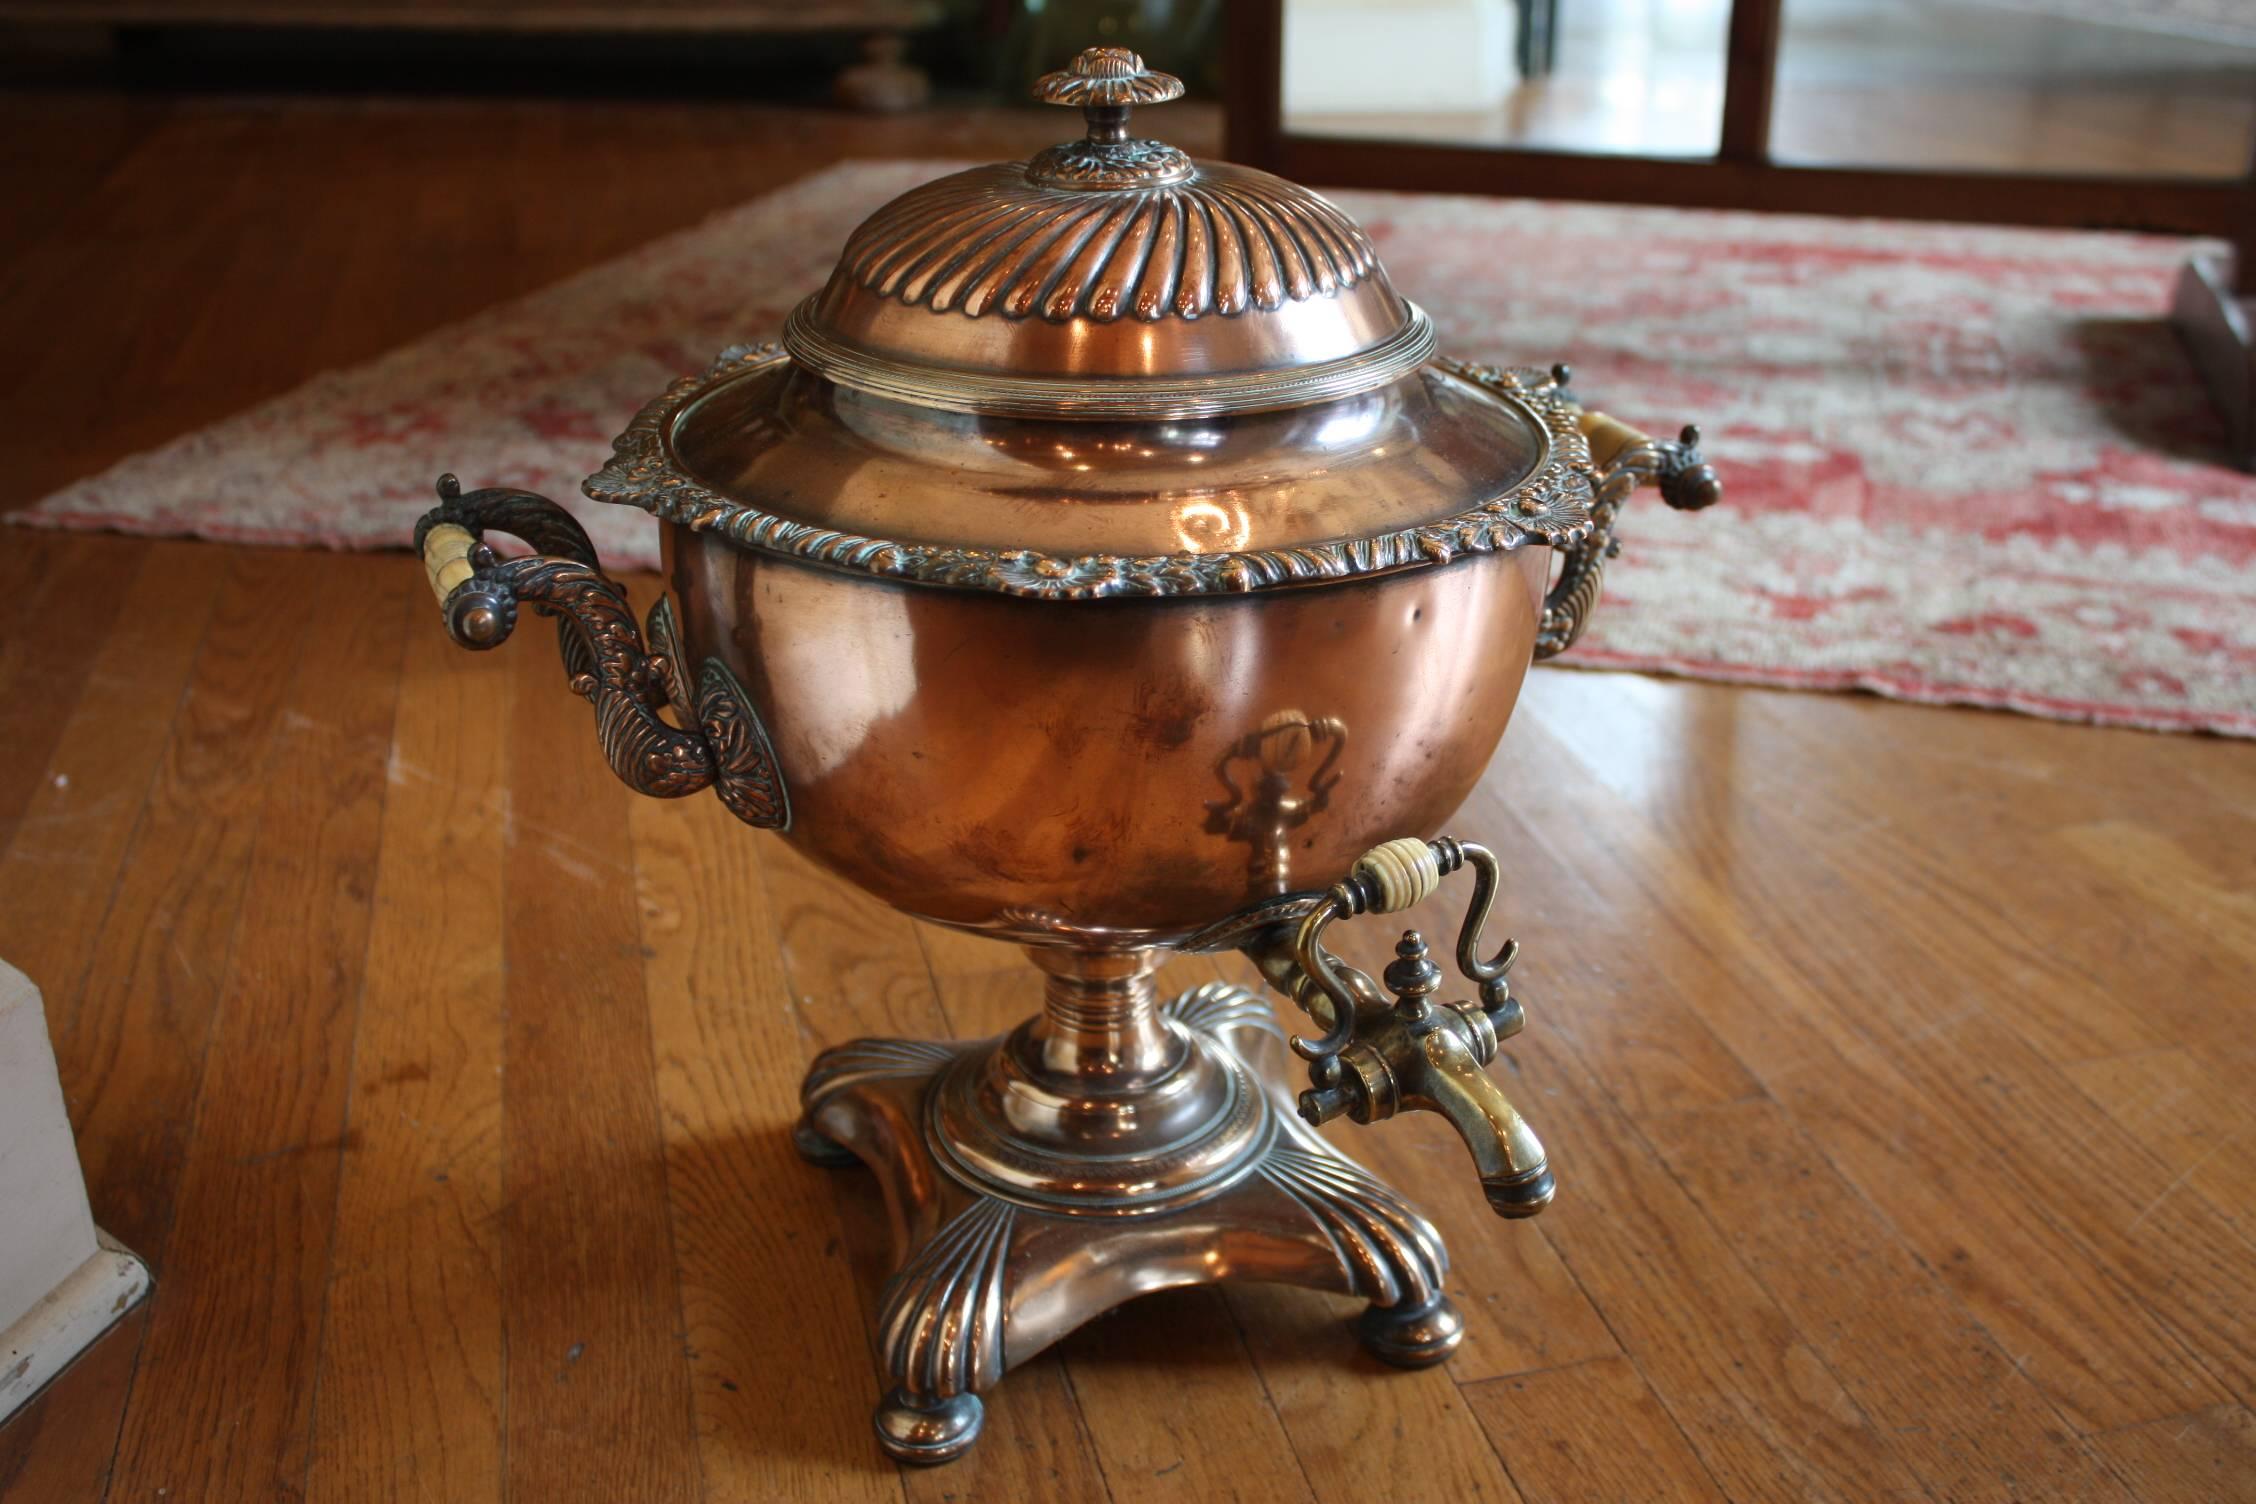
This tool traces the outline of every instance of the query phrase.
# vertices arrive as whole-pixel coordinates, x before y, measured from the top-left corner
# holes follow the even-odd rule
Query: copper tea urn
[[[1141,1292],[1228,1278],[1283,1281],[1363,1296],[1362,1341],[1396,1365],[1439,1362],[1462,1340],[1441,1239],[1420,1211],[1317,1134],[1319,1123],[1429,1109],[1455,1125],[1493,1210],[1524,1217],[1549,1203],[1554,1181],[1538,1139],[1483,1069],[1524,1018],[1507,980],[1517,949],[1482,941],[1501,875],[1490,850],[1437,834],[1491,759],[1530,662],[1572,645],[1594,605],[1618,507],[1644,479],[1680,508],[1717,496],[1692,434],[1659,443],[1576,404],[1564,370],[1496,370],[1438,358],[1428,317],[1395,291],[1363,231],[1316,193],[1132,134],[1130,111],[1182,92],[1126,50],[1096,48],[1041,83],[1042,98],[1084,110],[1085,139],[927,183],[882,208],[851,235],[827,285],[790,315],[779,344],[734,348],[639,413],[585,493],[659,519],[668,593],[640,625],[567,511],[527,492],[442,488],[416,539],[451,635],[466,648],[497,646],[526,604],[557,619],[569,685],[592,703],[602,752],[629,786],[665,798],[713,790],[734,813],[907,914],[1023,946],[1045,979],[1042,1011],[999,1040],[861,1039],[821,1054],[804,1081],[797,1145],[818,1165],[866,1164],[883,1182],[897,1246],[878,1321],[878,1441],[896,1459],[945,1462],[976,1440],[984,1388],[1091,1317]],[[1471,871],[1467,919],[1447,949],[1473,995],[1445,998],[1443,970],[1414,931],[1376,979],[1326,948],[1330,925],[1413,906],[1459,868]],[[1289,1044],[1307,1070],[1298,1096],[1274,1074],[1282,1033],[1262,995],[1220,982],[1163,999],[1151,976],[1168,951],[1242,950],[1310,1022]],[[535,552],[503,558],[486,534],[514,534]]]

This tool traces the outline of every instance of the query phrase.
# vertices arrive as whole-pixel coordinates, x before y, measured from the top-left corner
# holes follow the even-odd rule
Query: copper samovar
[[[641,628],[567,511],[527,492],[442,487],[416,538],[451,635],[471,649],[505,641],[524,603],[557,618],[570,686],[592,702],[603,753],[629,786],[667,798],[713,789],[732,811],[907,914],[1021,945],[1045,978],[1043,1010],[1001,1040],[859,1040],[822,1053],[806,1076],[797,1144],[817,1164],[865,1163],[883,1181],[898,1246],[879,1319],[879,1441],[897,1459],[937,1463],[962,1454],[981,1428],[979,1391],[1093,1316],[1141,1292],[1226,1278],[1280,1280],[1368,1298],[1357,1330],[1376,1355],[1407,1367],[1440,1361],[1462,1340],[1439,1235],[1418,1210],[1315,1133],[1319,1123],[1430,1109],[1455,1125],[1498,1214],[1535,1214],[1553,1195],[1543,1147],[1483,1069],[1524,1018],[1507,980],[1516,948],[1483,946],[1499,863],[1484,847],[1434,835],[1490,761],[1530,662],[1570,646],[1593,608],[1618,506],[1644,478],[1679,508],[1716,498],[1693,435],[1657,443],[1575,403],[1564,370],[1498,370],[1437,359],[1429,319],[1395,292],[1367,236],[1332,203],[1298,186],[1131,135],[1129,110],[1182,92],[1126,50],[1098,47],[1040,84],[1041,98],[1085,110],[1085,139],[928,183],[883,207],[852,234],[826,287],[790,315],[780,344],[736,348],[644,409],[585,493],[659,518],[669,590]],[[1454,958],[1476,995],[1444,1001],[1442,971],[1413,932],[1378,980],[1336,959],[1323,942],[1335,922],[1410,907],[1462,866],[1474,885]],[[1250,1062],[1277,1024],[1261,995],[1221,983],[1162,999],[1151,978],[1165,952],[1241,949],[1314,1026],[1292,1041],[1310,1082],[1297,1097]],[[503,559],[482,538],[513,533],[538,552]]]

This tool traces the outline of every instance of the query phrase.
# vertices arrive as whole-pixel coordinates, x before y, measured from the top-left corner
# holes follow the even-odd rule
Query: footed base
[[[975,1395],[964,1393],[922,1403],[904,1390],[896,1389],[877,1407],[872,1420],[881,1447],[895,1460],[914,1465],[934,1465],[956,1459],[971,1447],[983,1429],[984,1405]]]
[[[1097,1315],[1145,1292],[1225,1280],[1276,1281],[1364,1297],[1371,1302],[1356,1327],[1371,1352],[1404,1368],[1440,1363],[1462,1342],[1463,1322],[1442,1292],[1448,1261],[1439,1233],[1413,1206],[1302,1123],[1275,1075],[1254,1069],[1251,1055],[1283,1038],[1261,995],[1217,982],[1140,1010],[1133,1002],[1077,1043],[1083,1073],[1043,1075],[1040,1063],[1063,1055],[1040,1020],[1003,1039],[970,1044],[862,1039],[823,1053],[808,1075],[796,1146],[820,1165],[858,1159],[880,1177],[893,1227],[898,1264],[881,1297],[877,1345],[888,1391],[874,1418],[881,1446],[904,1463],[946,1462],[969,1449],[982,1426],[978,1392]],[[1099,1113],[1106,1125],[1176,1120],[1188,1125],[1172,1138],[1109,1154],[1088,1126]],[[1085,1067],[1091,1038],[1140,1064],[1112,1075]],[[1207,1103],[1201,1112],[1182,1112],[1186,1097]]]
[[[825,1168],[842,1168],[860,1163],[853,1152],[829,1138],[803,1120],[793,1129],[793,1144],[800,1156],[811,1164]]]
[[[1370,1306],[1356,1322],[1356,1334],[1373,1357],[1405,1370],[1432,1366],[1446,1360],[1461,1345],[1465,1330],[1462,1316],[1446,1295],[1438,1295],[1423,1305]]]

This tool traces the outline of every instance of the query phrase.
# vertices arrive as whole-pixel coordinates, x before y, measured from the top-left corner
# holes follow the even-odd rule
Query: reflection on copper
[[[1174,533],[1183,550],[1192,553],[1228,552],[1244,548],[1250,533],[1250,522],[1241,499],[1234,492],[1222,499],[1206,496],[1191,497],[1178,502],[1174,509]]]
[[[1341,777],[1337,764],[1348,743],[1348,725],[1338,717],[1311,718],[1302,710],[1288,709],[1269,716],[1260,727],[1233,744],[1215,766],[1216,775],[1230,797],[1207,804],[1207,831],[1251,846],[1249,892],[1279,896],[1291,890],[1292,836],[1302,825],[1325,809]],[[1233,774],[1234,765],[1253,775],[1251,792],[1241,788]],[[1323,758],[1303,777],[1302,770],[1320,746]]]

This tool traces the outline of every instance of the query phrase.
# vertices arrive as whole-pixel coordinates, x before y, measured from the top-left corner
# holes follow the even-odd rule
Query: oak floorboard
[[[114,951],[103,947],[108,918],[121,897],[131,906],[147,897],[124,876],[162,767],[168,766],[188,684],[230,569],[224,554],[174,542],[145,547],[113,540],[84,540],[81,548],[141,560],[27,806],[0,856],[0,952],[39,984],[82,1154],[116,1117],[97,1116],[101,1075],[88,1041],[84,1000],[90,987],[115,988]],[[116,1450],[130,1383],[73,1386],[83,1413],[63,1451],[71,1455],[96,1436],[104,1486]],[[139,1044],[138,1019],[150,1004],[146,988],[139,1003],[102,993],[119,1015],[113,1048],[131,1055]],[[173,1074],[167,1103],[185,1116],[195,1077],[186,1071]],[[108,1227],[124,1227],[129,1219],[105,1197],[95,1197],[94,1214]],[[68,1461],[33,1468],[33,1477],[81,1477],[84,1469]],[[224,959],[223,933],[195,947],[214,971]],[[145,1241],[131,1246],[153,1260],[162,1250]],[[146,1326],[145,1311],[134,1319],[136,1352]],[[242,757],[255,758],[255,736],[240,743]],[[140,879],[171,870],[154,861]],[[185,943],[172,959],[188,957]]]
[[[1217,1289],[1195,1288],[1147,1295],[1098,1317],[1060,1343],[1061,1355],[1093,1442],[1111,1498],[1124,1504],[1162,1504],[1187,1498],[1249,1504],[1292,1504],[1315,1499],[1304,1461],[1289,1438]]]
[[[25,632],[37,618],[43,587],[68,536],[57,532],[33,531],[10,539],[10,547],[0,550],[0,681],[17,672],[26,655]]]
[[[86,1504],[105,1496],[115,1459],[124,1412],[146,1328],[147,1303],[129,1313],[53,1379],[45,1389],[0,1426],[0,1499],[10,1504]]]
[[[1561,1171],[1572,1170],[1571,1186],[1544,1215],[1546,1233],[1713,1476],[1735,1500],[1924,1498],[1923,1491],[1819,1352],[1664,1164],[1643,1133],[1620,1114],[1584,1063],[1562,1042],[1523,1057],[1520,1080],[1545,1107],[1548,1149]]]
[[[2120,1468],[2141,1504],[2230,1504],[2256,1497],[2256,1418],[2246,1406],[2228,1405],[2186,1416],[2166,1418],[2093,1437],[2093,1443]]]
[[[2256,854],[2256,762],[2211,739],[2192,739],[2182,756],[2156,758],[2169,739],[2118,731],[2079,736],[2071,727],[2031,727],[2010,756],[1989,718],[1918,715],[1876,721],[1840,705],[1784,716],[1773,697],[1755,697],[1735,734],[1755,741],[1774,764],[1796,754],[1828,758],[1828,779],[1796,791],[1796,820],[1822,820],[1837,873],[1883,872],[1928,912],[1888,915],[1903,931],[1919,933],[1936,966],[1959,979],[1959,991],[2045,1059],[2058,1062],[2199,1041],[2205,1058],[2228,1074],[2256,1066],[2256,1042],[2203,1000],[2217,991],[2256,986]],[[1629,737],[1659,729],[1652,696],[1640,687],[1618,697],[1639,724],[1608,717]],[[1943,819],[1958,837],[1945,852],[1921,837]],[[1775,809],[1751,808],[1746,838],[1760,840]],[[1688,804],[1712,813],[1728,801],[1705,796]],[[1717,782],[1692,774],[1707,795],[1727,793]]]
[[[1834,780],[1799,793],[1802,807],[1833,833],[1822,845],[1796,841],[1775,801],[1750,800],[1734,809],[1723,788],[1678,808],[1708,814],[1733,808],[1744,839],[1771,855],[1727,869],[1743,891],[1837,891],[1855,900],[1811,907],[1792,924],[1771,922],[1760,935],[1770,953],[1808,979],[1807,1000],[1832,1012],[1832,1026],[1892,1051],[1912,1089],[1971,1132],[2010,1178],[2118,1285],[2119,1298],[2141,1304],[2169,1330],[2177,1347],[2238,1398],[2256,1392],[2256,1309],[2241,1274],[2251,1247],[2202,1195],[2174,1195],[2164,1167],[2062,1075],[2045,1050],[2053,1031],[2015,1023],[2015,1000],[2048,988],[2058,996],[2091,985],[2001,927],[1991,912],[2007,889],[2001,877],[1968,876],[1980,862],[1938,863],[1902,779],[1859,778],[1859,758],[1849,753]],[[1591,744],[1599,776],[1615,785],[1639,776],[1614,750],[1634,728],[1613,717],[1614,738]],[[2018,898],[2042,915],[2056,878],[2024,881]],[[2084,1011],[2098,1016],[2125,1003],[2103,989]],[[1698,819],[1678,821],[1681,839],[1706,849]],[[1721,785],[1723,773],[1706,768],[1684,775],[1696,783]],[[1771,916],[1784,912],[1776,899],[1740,907]],[[2135,733],[2099,732],[2096,739],[2138,740]],[[1864,998],[1894,999],[1894,1007],[1876,1011]],[[1759,718],[1750,735],[1768,738]]]
[[[1874,991],[1862,973],[1840,975],[1793,933],[1793,916],[1846,902],[1813,903],[1813,891],[1780,875],[1792,853],[1766,853],[1761,863],[1735,862],[1736,834],[1696,844],[1645,822],[1618,724],[1553,722],[1539,685],[1536,715],[1519,719],[1502,758],[1551,768],[1584,766],[1603,779],[1609,758],[1617,767],[1614,799],[1603,822],[1522,814],[1533,847],[1609,896],[1592,921],[1636,903],[1660,921],[1638,943],[1668,945],[1686,1007],[1742,1060],[1851,1183],[1878,1208],[2083,1430],[2101,1429],[2217,1404],[2230,1396],[2172,1334],[2031,1197],[1978,1136],[1981,1128],[1907,1079],[1922,1055],[1896,1035],[1882,1044],[1860,1027]],[[1731,893],[1720,884],[1746,882],[1759,866],[1764,886]]]
[[[2256,1113],[2245,1098],[2222,1082],[2213,1066],[2186,1049],[2172,1048],[2066,1064],[2062,1070],[2125,1131],[2148,1146],[2172,1176],[2156,1193],[2186,1189],[2199,1194],[2245,1238],[2256,1237]]]
[[[406,613],[398,711],[387,757],[380,851],[375,864],[366,971],[349,1088],[352,1144],[338,1193],[306,1498],[320,1504],[391,1498],[498,1501],[503,1479],[502,1205],[504,848],[511,770],[504,659],[461,652],[437,628],[418,589]]]
[[[1716,1479],[1733,1498],[1906,1498],[1926,1495],[1805,1336],[1742,1264],[1731,1245],[1610,1096],[1604,1064],[1583,1056],[1570,1030],[1545,1024],[1576,1006],[1564,995],[1531,1016],[1527,1031],[1507,1044],[1490,1071],[1538,1127],[1560,1180],[1558,1199],[1535,1223],[1563,1261]],[[1394,935],[1405,925],[1452,937],[1465,897],[1446,886],[1434,899],[1387,923],[1336,927],[1342,956],[1370,971],[1390,953]],[[1573,894],[1575,869],[1504,824],[1492,831],[1522,878],[1550,856],[1556,899]],[[1452,1162],[1404,1182],[1418,1188],[1464,1174],[1463,1149],[1433,1122],[1412,1121],[1441,1140]],[[1503,812],[1478,794],[1459,820],[1487,821]],[[1621,894],[1609,913],[1613,923],[1638,913],[1633,895]],[[1479,1373],[1461,1355],[1453,1364],[1469,1382]],[[1498,1224],[1503,1233],[1524,1239],[1533,1228]],[[1501,928],[1517,927],[1507,899]],[[1648,1026],[1670,1033],[1665,1016]],[[1398,1130],[1391,1121],[1370,1138]]]
[[[1826,1037],[1775,1009],[1752,1014],[1724,1006],[1747,985],[1727,969],[1735,948],[1702,929],[1642,926],[1614,964],[1648,974],[1640,986],[1616,993],[1602,1007],[1637,1020],[1609,1025],[1685,1042],[1693,1059],[1716,1048],[1700,1043],[1708,1028],[1688,1004],[1715,1015],[1723,1029],[1745,1028],[1746,1053],[1760,1064],[1805,1129],[1847,1173],[1858,1174],[1895,1220],[1877,1235],[1900,1240],[1941,1274],[1962,1301],[1987,1316],[2017,1369],[2048,1378],[2052,1390],[2102,1415],[2121,1400],[2123,1379],[2093,1349],[2125,1317],[2106,1280],[2057,1248],[2058,1233],[2031,1217],[2019,1198],[2000,1196],[1996,1166],[1925,1108],[1871,1047],[1859,1040]],[[1625,1103],[1648,1097],[1634,1083],[1644,1056],[1609,1054],[1588,1025],[1594,999],[1551,983],[1548,964],[1557,947],[1625,912],[1622,886],[1603,896],[1579,875],[1592,865],[1591,848],[1560,837],[1579,830],[1572,822],[1543,821],[1497,802],[1494,775],[1465,816],[1516,845],[1531,865],[1550,869],[1542,884],[1567,932],[1554,938],[1516,925],[1530,946],[1516,977],[1534,977],[1527,1041],[1554,1029],[1576,1042],[1610,1092]],[[2152,1326],[2133,1316],[2114,1357],[2149,1363]],[[1623,855],[1670,886],[1674,853],[1651,849]],[[1668,1118],[1644,1120],[1658,1143],[1669,1144]],[[1573,1164],[1559,1165],[1562,1199],[1574,1195]],[[1683,1167],[1697,1148],[1669,1153],[1681,1179],[1696,1179]],[[2198,1394],[2204,1381],[2181,1363],[2175,1371]],[[1733,1171],[1759,1177],[1761,1166],[1726,1160]],[[1680,904],[1695,894],[1687,882],[1669,887]],[[1723,1218],[1725,1236],[1737,1238],[1737,1224]],[[1785,1190],[1773,1172],[1767,1189]]]
[[[206,1061],[207,1042],[236,935],[264,788],[262,773],[305,637],[273,631],[272,602],[292,589],[302,562],[293,554],[245,554],[232,557],[185,685],[168,695],[161,670],[151,698],[131,690],[132,709],[154,711],[170,728],[151,782],[138,781],[139,765],[122,766],[119,791],[140,810],[102,902],[53,869],[26,873],[30,912],[14,911],[37,930],[32,945],[55,962],[43,966],[56,1054],[96,1220],[165,1275],[165,1245]],[[36,832],[36,848],[51,851],[69,839],[62,831]]]
[[[9,843],[86,688],[93,662],[101,653],[149,546],[140,542],[110,545],[69,537],[39,551],[42,565],[34,584],[19,588],[21,603],[9,598],[7,582],[0,580],[0,599],[10,599],[6,620],[0,620],[0,850]]]
[[[792,1145],[803,1048],[761,872],[757,838],[711,794],[678,801],[635,800],[630,819],[647,956],[645,970],[699,1448],[708,1500],[783,1498],[815,1504],[902,1499],[902,1480],[874,1445],[856,1401],[873,1383],[852,1276],[822,1169],[805,1163]]]
[[[1687,1192],[1712,1210],[1756,1278],[1799,1326],[1890,1445],[1939,1500],[2133,1501],[2131,1495],[1977,1322],[1767,1099],[1670,1114],[1645,1125]]]
[[[1351,1333],[1348,1323],[1362,1303],[1279,1285],[1235,1284],[1222,1287],[1225,1300],[1319,1504],[1349,1504],[1380,1497],[1408,1504],[1518,1504],[1521,1494],[1460,1393],[1453,1363],[1415,1371],[1397,1370],[1365,1354]],[[1453,1277],[1449,1292],[1462,1308],[1472,1293]]]
[[[929,973],[937,984],[952,977],[984,975],[1006,964],[1016,947],[992,938],[921,921],[915,925],[915,933]]]
[[[956,1022],[942,1006],[914,922],[817,868],[779,839],[759,842],[759,857],[798,1024],[807,1041],[801,1069],[819,1049],[864,1036],[928,1039],[978,1036],[1001,1025],[973,1015]],[[1104,1499],[1110,1497],[1088,1424],[1056,1350],[1036,1355],[982,1397],[986,1420],[980,1441],[967,1456],[939,1470],[903,1469],[901,1477],[907,1499],[932,1504],[1032,1498]],[[897,1257],[870,1177],[855,1168],[835,1172],[833,1195],[855,1270],[855,1289],[861,1304],[863,1378],[838,1400],[863,1418],[880,1397],[881,1384],[872,1341],[880,1290]],[[1036,981],[1032,968],[1021,964],[1030,1007]],[[1009,949],[997,945],[996,956],[1008,963]]]
[[[88,540],[85,547],[117,557],[141,556],[142,564],[124,588],[124,607],[100,640],[100,647],[8,841],[0,845],[0,952],[43,988],[53,1033],[60,1034],[78,1015],[80,993],[119,874],[173,739],[184,692],[229,567],[223,552],[170,542],[147,548],[117,540]]]
[[[597,754],[591,707],[566,689],[551,633],[534,628],[508,646],[508,735],[511,748],[503,911],[505,981],[502,1272],[507,1361],[504,1407],[506,1497],[534,1504],[570,1497],[633,1499],[639,1504],[685,1504],[700,1497],[699,1461],[654,1065],[628,816],[632,795]]]
[[[244,822],[254,832],[233,942],[214,1004],[209,1051],[176,1193],[176,1211],[112,1487],[123,1498],[228,1499],[301,1495],[307,1462],[318,1345],[341,1162],[351,1149],[346,1083],[368,949],[370,880],[375,867],[399,678],[400,625],[412,582],[378,559],[331,556],[298,560],[297,585],[328,605],[301,626],[301,650],[257,771],[260,799]]]
[[[1477,1383],[1466,1388],[1466,1396],[1506,1463],[1528,1504],[1706,1504],[1726,1498],[1629,1358],[1614,1357]]]

